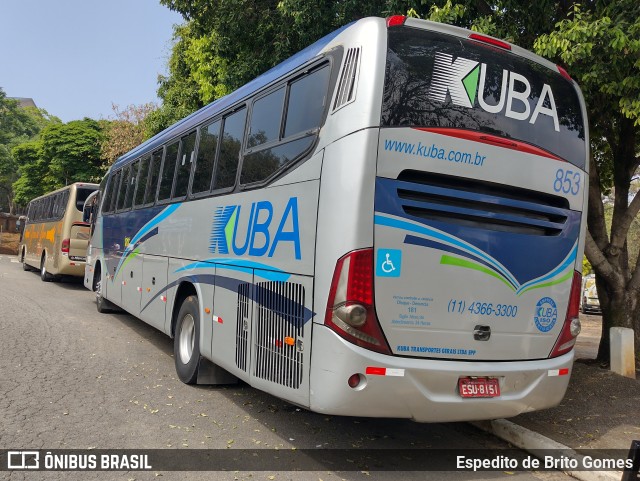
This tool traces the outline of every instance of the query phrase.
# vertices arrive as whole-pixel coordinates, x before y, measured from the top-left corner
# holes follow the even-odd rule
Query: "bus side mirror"
[[[83,214],[82,221],[86,223],[89,223],[91,216],[91,210],[92,210],[91,206],[85,205],[83,210]]]

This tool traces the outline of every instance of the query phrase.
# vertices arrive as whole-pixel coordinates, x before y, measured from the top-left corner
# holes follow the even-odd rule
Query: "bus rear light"
[[[61,248],[61,252],[64,253],[68,254],[70,249],[70,239],[68,238],[62,240]]]
[[[366,377],[360,373],[356,373],[356,374],[351,375],[347,381],[349,386],[353,389],[363,388],[366,384]]]
[[[497,47],[507,50],[511,50],[511,45],[508,43],[492,37],[475,33],[469,35],[469,39],[481,42]]]
[[[571,82],[573,82],[573,80],[566,70],[562,67],[560,65],[556,65],[557,68],[559,73],[565,78]]]
[[[352,252],[339,259],[336,265],[330,290],[325,319],[325,324],[340,336],[352,343],[364,348],[387,354],[391,353],[376,316],[373,303],[373,249],[365,249]]]
[[[407,17],[402,15],[396,15],[388,17],[387,17],[386,21],[387,25],[388,28],[396,26],[400,26],[404,25],[405,21],[406,21]]]
[[[579,317],[580,293],[582,276],[578,271],[574,272],[567,312],[562,330],[549,357],[552,358],[560,356],[570,351],[574,347],[577,337],[580,332],[581,328]]]

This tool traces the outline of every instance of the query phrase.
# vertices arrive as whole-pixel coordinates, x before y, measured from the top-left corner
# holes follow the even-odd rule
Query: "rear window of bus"
[[[540,64],[507,51],[454,36],[408,27],[389,28],[389,34],[382,116],[382,126],[433,127],[464,129],[483,132],[533,144],[584,169],[586,155],[584,122],[580,102],[574,86],[559,74]],[[523,95],[530,89],[528,98]]]

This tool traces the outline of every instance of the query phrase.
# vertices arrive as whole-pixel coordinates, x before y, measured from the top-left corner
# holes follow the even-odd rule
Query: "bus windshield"
[[[398,27],[389,29],[389,37],[381,124],[385,126],[456,128],[482,132],[524,142],[543,149],[583,169],[585,161],[585,130],[579,98],[573,85],[559,74],[540,64],[510,52],[461,38],[416,28]]]

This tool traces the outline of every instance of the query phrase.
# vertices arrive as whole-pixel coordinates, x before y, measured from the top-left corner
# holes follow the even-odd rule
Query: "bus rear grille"
[[[356,94],[356,83],[359,66],[360,52],[360,47],[356,48],[349,48],[347,51],[338,82],[338,87],[333,107],[333,111],[335,111],[347,104],[355,100]]]
[[[299,388],[303,375],[303,360],[302,343],[303,337],[305,294],[304,286],[295,283],[281,282],[264,282],[256,284],[255,355],[256,353],[254,376],[295,389]]]
[[[248,330],[250,314],[250,292],[251,284],[247,283],[243,283],[238,286],[237,322],[236,331],[236,366],[246,372],[247,356],[247,346]]]
[[[404,212],[408,215],[434,221],[468,227],[530,235],[547,236],[555,236],[561,233],[568,220],[568,201],[564,198],[526,189],[472,179],[411,171],[403,171],[398,178],[397,193]]]

